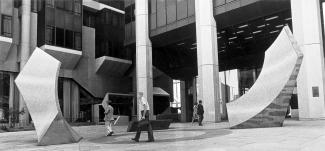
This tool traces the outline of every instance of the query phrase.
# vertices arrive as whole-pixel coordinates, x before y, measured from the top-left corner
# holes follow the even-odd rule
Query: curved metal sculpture
[[[57,84],[59,71],[61,63],[57,60],[42,50],[38,48],[36,48],[21,72],[16,79],[15,82],[27,106],[29,112],[33,121],[38,138],[38,145],[52,145],[57,144],[72,143],[77,142],[82,139],[70,126],[66,121],[62,115],[60,108],[58,99]]]
[[[227,103],[227,109],[230,128],[250,128],[273,127],[278,127],[283,125],[283,124],[291,96],[293,94],[293,90],[296,86],[296,79],[302,62],[303,56],[289,28],[285,26],[275,41],[268,49],[265,53],[265,57],[262,70],[258,78],[255,83],[247,93],[235,101],[233,102]]]

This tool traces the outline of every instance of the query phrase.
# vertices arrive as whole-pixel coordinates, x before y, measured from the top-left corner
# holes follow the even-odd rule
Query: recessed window
[[[77,50],[81,50],[81,33],[75,32],[74,37],[74,48]]]
[[[12,18],[11,16],[3,15],[2,15],[2,20],[1,24],[2,22],[1,29],[1,35],[2,35],[6,37],[12,37]]]
[[[59,46],[64,47],[64,29],[58,28],[56,28],[56,45]]]
[[[45,3],[46,1],[46,6],[49,7],[55,8],[54,7],[54,3],[55,5],[54,0],[46,0]]]
[[[73,35],[73,31],[67,30],[65,30],[65,45],[66,43],[65,47],[69,48],[73,48],[73,40],[74,42]]]
[[[46,29],[45,40],[46,44],[50,44],[51,45],[55,44],[55,28],[51,26],[47,26]]]

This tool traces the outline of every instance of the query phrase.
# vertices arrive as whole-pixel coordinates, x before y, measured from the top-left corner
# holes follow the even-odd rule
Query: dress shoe
[[[138,142],[139,142],[139,140],[135,138],[132,138],[133,141]]]
[[[145,142],[154,142],[154,140],[148,140]]]

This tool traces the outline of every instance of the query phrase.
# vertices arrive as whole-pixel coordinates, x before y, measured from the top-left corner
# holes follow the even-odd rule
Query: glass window
[[[65,39],[64,34],[64,29],[58,28],[56,28],[56,45],[59,46],[64,47],[64,37]]]
[[[162,26],[166,25],[166,9],[165,0],[157,0],[157,26],[160,27],[158,26]]]
[[[11,16],[3,15],[2,16],[2,23],[1,28],[2,26],[1,31],[1,35],[5,36],[6,37],[12,37],[12,25],[11,21],[12,23],[12,18]]]
[[[73,35],[73,31],[67,30],[65,30],[65,47],[70,48],[72,49],[73,47],[73,40],[74,42]]]
[[[64,8],[64,0],[56,0],[55,3],[57,8],[65,9]]]
[[[81,33],[77,32],[75,32],[74,37],[74,49],[79,50],[81,50]]]
[[[118,24],[118,18],[117,14],[113,13],[112,16],[112,25],[116,27]]]
[[[55,33],[54,35],[55,31],[55,28],[51,26],[47,26],[46,28],[45,41],[46,39],[45,43],[48,44],[53,45],[54,43],[55,37]]]
[[[7,123],[9,119],[9,98],[10,82],[10,78],[9,74],[4,72],[0,72],[0,123]]]
[[[177,20],[183,19],[187,17],[187,0],[177,0]]]
[[[65,4],[65,10],[72,11],[73,11],[73,1],[69,0],[64,0]]]
[[[176,1],[174,0],[166,0],[167,9],[166,13],[167,11],[167,24],[170,23],[175,22],[176,20]]]
[[[80,0],[74,0],[74,10],[75,14],[81,14],[81,4]]]
[[[54,0],[46,0],[46,6],[49,7],[54,7]]]

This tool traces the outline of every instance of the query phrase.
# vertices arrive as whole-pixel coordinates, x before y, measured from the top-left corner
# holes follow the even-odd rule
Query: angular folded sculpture
[[[77,142],[82,139],[70,126],[66,121],[62,115],[58,99],[57,85],[60,66],[61,64],[60,62],[42,50],[38,48],[36,48],[21,72],[16,79],[15,82],[26,104],[34,124],[38,138],[38,145],[52,145],[57,144],[72,143]]]
[[[291,96],[293,94],[293,90],[296,86],[296,79],[302,62],[303,56],[289,28],[285,26],[275,41],[268,49],[265,53],[265,57],[262,70],[258,78],[255,83],[247,93],[233,102],[227,103],[227,109],[230,128],[250,128],[273,127],[278,127],[282,126],[284,121]]]

